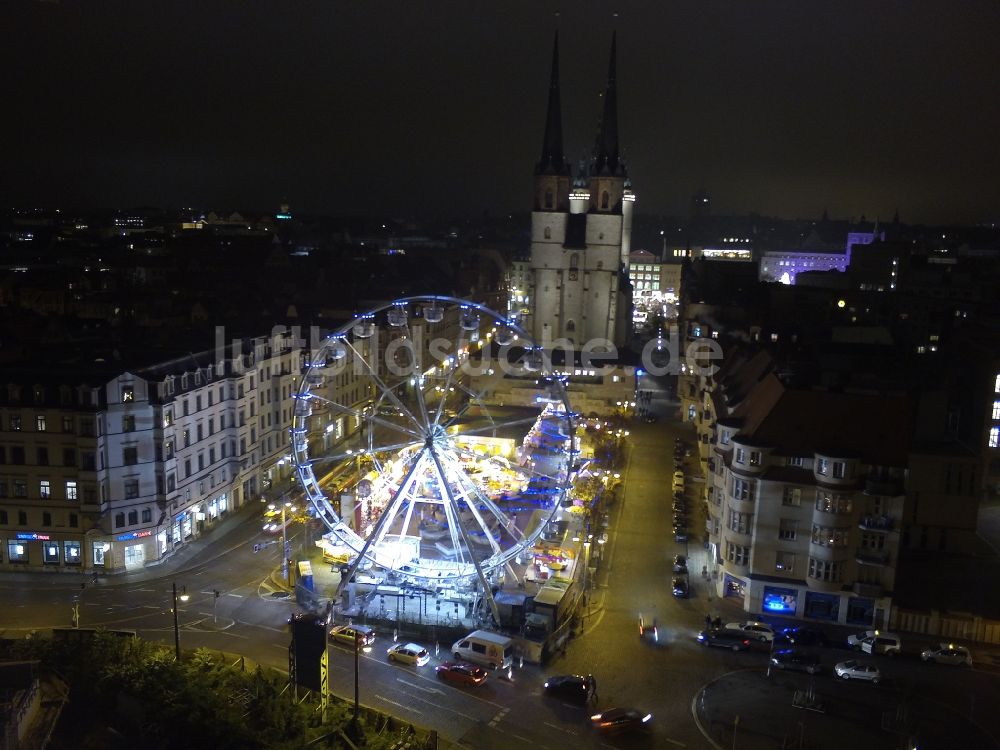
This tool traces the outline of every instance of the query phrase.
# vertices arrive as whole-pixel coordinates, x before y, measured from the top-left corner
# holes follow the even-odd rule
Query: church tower
[[[577,348],[601,338],[621,348],[630,330],[631,301],[628,293],[627,268],[634,197],[619,146],[618,129],[616,59],[616,35],[613,36],[600,125],[590,161],[570,184],[570,170],[563,153],[558,76],[558,36],[555,42],[542,158],[535,169],[535,198],[532,216],[531,267],[533,286],[531,290],[532,332],[538,342],[550,346],[561,339]]]

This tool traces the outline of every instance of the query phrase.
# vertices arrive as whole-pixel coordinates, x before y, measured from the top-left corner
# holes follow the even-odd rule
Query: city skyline
[[[343,215],[420,216],[528,212],[532,170],[542,143],[552,35],[559,30],[565,153],[572,164],[588,156],[597,131],[611,32],[617,30],[620,134],[642,215],[685,215],[692,194],[705,188],[717,213],[844,218],[891,219],[896,209],[906,223],[976,223],[997,218],[994,175],[1000,165],[988,128],[1000,113],[993,73],[996,57],[987,37],[1000,11],[984,2],[967,2],[940,18],[935,5],[920,0],[907,3],[841,3],[834,9],[769,2],[746,8],[700,6],[647,9],[586,3],[560,9],[554,4],[481,9],[448,2],[425,7],[394,3],[371,7],[171,4],[167,7],[19,2],[8,8],[3,56],[14,76],[10,94],[17,116],[6,119],[1,132],[8,149],[0,196],[9,205],[271,207],[286,199],[298,211]]]

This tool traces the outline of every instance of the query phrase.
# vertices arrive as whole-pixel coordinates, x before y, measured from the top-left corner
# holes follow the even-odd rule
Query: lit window
[[[51,488],[49,480],[40,480],[39,487],[39,493],[41,498],[45,499],[51,497]]]
[[[43,415],[37,415],[36,418],[36,430],[39,432],[46,432],[46,417]]]
[[[125,403],[134,401],[134,390],[133,386],[123,386],[121,389],[121,398],[123,403]]]
[[[988,446],[991,448],[997,448],[1000,444],[1000,427],[992,427],[989,434],[989,441]]]
[[[825,475],[828,473],[828,469],[829,465],[828,459],[822,458],[818,458],[816,464],[816,471],[818,474]]]
[[[1000,374],[997,374],[995,382],[995,393],[1000,393]]]
[[[992,419],[996,421],[996,420],[1000,420],[1000,401],[994,401],[992,409]]]
[[[77,500],[77,482],[73,480],[67,480],[66,483],[66,500]]]

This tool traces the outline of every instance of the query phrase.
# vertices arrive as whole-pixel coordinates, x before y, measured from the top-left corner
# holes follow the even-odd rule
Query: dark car
[[[555,697],[572,703],[581,704],[587,703],[590,693],[590,680],[587,676],[577,675],[557,675],[547,678],[544,684],[544,695]]]
[[[686,556],[677,554],[673,557],[673,572],[680,574],[687,574],[688,572]]]
[[[689,594],[689,584],[686,576],[678,576],[673,579],[672,584],[672,592],[674,597],[679,598],[688,598]]]
[[[591,722],[594,729],[603,733],[614,734],[643,728],[652,718],[651,714],[631,708],[613,708],[591,716]]]
[[[773,652],[771,659],[771,663],[778,668],[806,672],[810,674],[815,674],[822,670],[819,656],[815,654],[805,652],[795,649],[786,649]]]
[[[441,679],[458,684],[477,686],[483,683],[487,678],[487,673],[485,669],[463,662],[444,662],[436,667],[437,676]]]
[[[688,542],[688,533],[686,528],[674,528],[674,536],[675,542]]]
[[[780,640],[796,646],[818,646],[825,647],[831,643],[824,632],[816,628],[802,626],[784,628],[781,632]]]
[[[750,646],[750,639],[742,631],[723,629],[714,629],[712,630],[704,630],[699,633],[697,640],[706,647],[711,646],[730,649],[734,651],[747,650]]]
[[[647,423],[655,423],[658,419],[655,414],[648,413],[643,416],[643,421]]]

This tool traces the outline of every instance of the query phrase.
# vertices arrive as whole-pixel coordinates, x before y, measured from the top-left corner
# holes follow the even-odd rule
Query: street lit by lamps
[[[178,598],[182,602],[187,602],[189,597],[186,593],[186,586],[182,586],[182,591],[179,597],[176,582],[172,582],[173,608],[173,621],[175,641],[175,657],[178,662],[181,660],[181,653],[179,629],[178,616]]]

